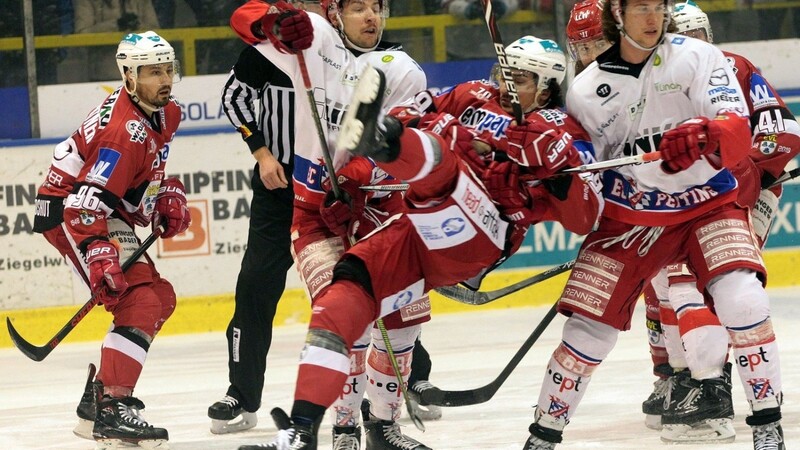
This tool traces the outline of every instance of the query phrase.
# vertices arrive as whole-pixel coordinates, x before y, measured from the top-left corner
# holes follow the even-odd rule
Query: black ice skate
[[[402,433],[398,424],[394,421],[382,420],[371,417],[371,419],[364,422],[366,437],[366,448],[370,450],[431,450],[430,448],[419,442],[403,434]]]
[[[727,374],[717,378],[699,381],[688,376],[682,376],[676,377],[674,389],[668,394],[668,407],[662,416],[662,429],[661,440],[668,443],[732,442],[735,438],[735,433],[732,422],[734,416],[730,384],[730,365],[725,368]]]
[[[661,417],[665,410],[665,401],[668,392],[670,392],[673,386],[674,377],[674,373],[671,367],[667,364],[663,364],[656,367],[656,371],[663,375],[665,378],[658,378],[654,383],[654,390],[642,404],[642,411],[645,415],[645,424],[648,428],[656,430],[662,430]]]
[[[92,433],[97,445],[97,449],[115,449],[121,444],[132,444],[148,449],[167,449],[168,433],[166,429],[154,427],[146,422],[139,412],[144,409],[144,404],[138,399],[133,397],[113,398],[104,396],[97,406],[97,416]]]
[[[402,125],[395,117],[385,117],[382,112],[382,103],[386,86],[385,74],[379,70],[368,66],[362,73],[342,123],[337,142],[337,147],[348,151],[354,154],[368,156],[379,162],[386,162],[393,161],[399,152],[399,137],[402,132]]]
[[[332,444],[333,450],[359,450],[361,442],[361,428],[356,426],[354,427],[346,427],[334,426],[332,430],[333,440]]]
[[[78,418],[78,423],[73,432],[76,436],[93,441],[92,433],[96,415],[98,399],[102,396],[103,387],[102,382],[95,380],[96,368],[94,364],[90,363],[88,369],[87,379],[84,390],[76,410]]]
[[[293,424],[287,414],[279,408],[274,408],[271,412],[273,418],[279,430],[278,434],[271,442],[263,444],[245,445],[238,447],[238,450],[316,450],[317,446],[315,425]]]
[[[532,423],[528,429],[531,434],[525,443],[523,450],[551,450],[555,449],[555,446],[562,441],[562,431],[552,429],[542,426],[537,423]]]
[[[212,419],[210,431],[215,434],[224,434],[237,432],[247,430],[255,427],[258,421],[256,413],[245,411],[237,398],[226,394],[222,399],[211,405],[208,409],[208,417]],[[234,422],[238,418],[240,419]]]
[[[410,404],[419,418],[423,420],[439,420],[442,416],[442,411],[440,406],[430,404],[423,399],[423,393],[437,388],[427,380],[419,380],[409,387],[408,391]]]
[[[783,432],[780,422],[781,416],[779,407],[774,408],[770,408],[754,412],[753,415],[746,418],[746,423],[752,428],[753,436],[753,446],[754,450],[786,450]]]

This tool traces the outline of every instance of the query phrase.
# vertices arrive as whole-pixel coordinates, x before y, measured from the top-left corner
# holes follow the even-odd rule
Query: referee
[[[226,331],[228,345],[229,387],[225,396],[208,408],[208,415],[212,420],[211,431],[216,434],[229,433],[253,428],[257,423],[256,413],[261,403],[267,354],[271,344],[273,319],[286,282],[286,275],[293,263],[290,251],[290,227],[292,220],[293,192],[291,178],[293,163],[295,95],[290,78],[257,52],[254,47],[248,46],[241,53],[222,92],[222,105],[229,120],[240,133],[256,161],[251,186],[253,193],[247,245],[236,284],[234,313]],[[232,423],[239,415],[241,420]]]

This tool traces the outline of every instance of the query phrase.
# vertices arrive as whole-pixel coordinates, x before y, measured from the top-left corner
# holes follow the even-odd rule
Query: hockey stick
[[[481,305],[492,302],[506,296],[530,286],[546,280],[572,269],[576,261],[572,260],[551,268],[543,272],[510,285],[496,290],[484,292],[480,291],[475,291],[459,286],[448,286],[435,289],[436,292],[452,300],[462,303],[472,305]]]
[[[524,123],[524,118],[516,86],[511,73],[511,68],[508,62],[502,38],[493,13],[493,6],[491,0],[481,0],[484,8],[484,14],[485,22],[489,31],[498,60],[500,67],[504,85],[505,85],[509,95],[516,123],[520,125]]]
[[[559,174],[564,174],[585,172],[589,172],[621,167],[631,165],[636,165],[659,160],[661,159],[661,155],[660,151],[656,151],[652,152],[626,157],[582,165],[577,167],[570,168],[562,170]]]
[[[797,178],[800,174],[800,167],[799,167],[784,173],[769,186],[765,189],[770,189],[774,187],[782,184],[792,179]]]
[[[558,301],[550,309],[536,328],[512,358],[496,379],[486,385],[474,389],[458,391],[447,391],[434,387],[424,390],[421,395],[422,402],[433,405],[450,407],[459,406],[465,406],[483,403],[491,399],[505,381],[556,316]]]
[[[100,301],[100,296],[95,293],[91,297],[54,336],[45,345],[40,347],[33,345],[24,339],[16,330],[13,326],[10,318],[6,318],[7,326],[9,334],[13,343],[24,355],[37,362],[41,361],[49,355],[55,348]],[[121,271],[125,272],[137,261],[158,238],[164,230],[159,226],[153,233],[144,240],[139,248],[131,254],[129,258],[125,260],[121,267]]]

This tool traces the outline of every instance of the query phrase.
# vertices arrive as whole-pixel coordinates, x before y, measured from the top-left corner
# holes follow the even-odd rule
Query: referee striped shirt
[[[289,166],[293,164],[295,99],[294,90],[290,78],[264,57],[253,47],[247,47],[240,55],[223,89],[222,98],[223,109],[230,122],[240,133],[252,153],[262,146],[267,147],[281,164]]]

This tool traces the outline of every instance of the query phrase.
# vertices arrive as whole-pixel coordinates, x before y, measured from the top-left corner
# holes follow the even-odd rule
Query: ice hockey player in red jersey
[[[422,129],[406,126],[394,116],[381,117],[381,105],[387,85],[384,74],[371,66],[360,75],[353,100],[343,123],[337,147],[369,157],[387,173],[410,184],[404,212],[389,219],[383,226],[348,249],[334,268],[333,283],[322,291],[314,304],[306,345],[302,355],[291,418],[280,410],[272,411],[281,430],[274,441],[260,446],[243,446],[239,449],[310,449],[316,447],[316,424],[339,393],[349,371],[348,348],[370,322],[415,301],[431,289],[478,277],[518,249],[529,225],[557,215],[556,201],[570,202],[572,189],[583,194],[572,205],[572,230],[585,233],[591,229],[600,211],[600,201],[588,178],[570,174],[558,194],[550,194],[540,180],[554,176],[561,168],[582,164],[581,153],[570,134],[557,127],[562,113],[546,121],[546,109],[527,115],[527,123],[511,127],[510,113],[499,106],[507,101],[491,84],[475,84],[476,89],[485,88],[473,111],[491,102],[495,126],[503,125],[495,140],[491,126],[483,137],[443,114]],[[540,78],[523,68],[513,74],[532,86],[524,108],[530,111],[536,110],[538,80],[547,85],[550,76]],[[494,162],[475,153],[472,145],[476,138],[490,147],[490,152],[508,156]],[[418,98],[431,99],[430,93]]]
[[[37,193],[34,231],[40,233],[62,254],[115,319],[102,344],[99,372],[94,380],[95,366],[90,364],[86,389],[77,410],[80,422],[74,434],[98,441],[99,448],[112,447],[121,442],[155,448],[166,445],[168,430],[149,425],[141,415],[144,405],[133,393],[152,340],[175,309],[176,299],[172,285],[159,274],[149,256],[144,256],[123,273],[120,266],[141,243],[134,231],[136,226],[150,226],[161,231],[161,238],[170,238],[185,231],[191,223],[182,183],[178,179],[165,177],[165,167],[172,141],[180,121],[180,108],[171,93],[174,80],[179,79],[173,47],[154,31],[124,35],[117,49],[116,60],[124,83],[94,109],[72,135],[56,146],[49,170]]]

